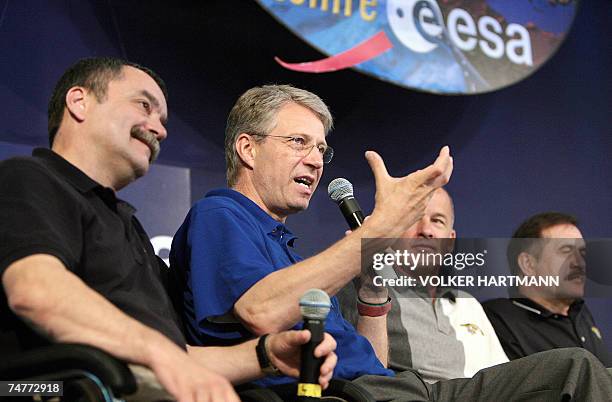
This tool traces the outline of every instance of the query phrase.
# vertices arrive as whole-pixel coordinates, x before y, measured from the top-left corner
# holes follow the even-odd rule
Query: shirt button
[[[580,338],[583,343],[586,341],[585,337],[584,336],[580,336],[582,337]]]
[[[558,317],[558,315],[556,314],[553,316],[556,320]]]

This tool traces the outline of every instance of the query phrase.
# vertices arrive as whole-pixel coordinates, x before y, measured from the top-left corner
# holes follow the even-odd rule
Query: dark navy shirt
[[[185,283],[184,295],[185,303],[184,310],[189,341],[201,345],[234,344],[254,337],[232,314],[234,304],[249,288],[269,274],[302,260],[292,249],[295,237],[286,226],[271,217],[251,200],[234,190],[218,189],[210,192],[192,208],[174,238],[170,257],[172,270],[182,276]],[[393,375],[392,371],[384,368],[377,358],[368,340],[357,333],[354,327],[342,317],[337,299],[333,297],[331,310],[326,321],[326,330],[336,339],[338,346],[336,352],[339,358],[334,374],[337,378],[352,379],[366,374]],[[290,381],[287,377],[263,380],[264,385]],[[298,323],[294,328],[299,329],[303,323]]]
[[[587,306],[583,300],[575,301],[570,307],[567,316],[553,313],[531,300],[526,298],[519,299],[497,299],[485,302],[483,306],[488,317],[491,322],[508,357],[512,360],[550,349],[572,347],[581,347],[588,350],[601,360],[606,367],[612,367],[612,358],[607,348],[602,335],[593,318]]]

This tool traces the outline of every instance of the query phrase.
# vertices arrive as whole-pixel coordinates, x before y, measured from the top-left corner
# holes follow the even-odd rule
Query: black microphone
[[[297,402],[303,402],[317,400],[321,398],[321,387],[318,380],[323,359],[314,357],[314,349],[323,341],[325,320],[331,308],[331,304],[329,296],[323,291],[319,289],[310,289],[301,298],[299,304],[304,323],[303,329],[309,329],[311,336],[309,342],[302,346],[301,353],[301,360],[300,375],[297,390]]]
[[[365,218],[360,206],[359,205],[353,194],[353,186],[347,179],[341,178],[336,178],[329,183],[328,188],[328,193],[331,199],[337,203],[351,230],[354,230],[361,226]]]

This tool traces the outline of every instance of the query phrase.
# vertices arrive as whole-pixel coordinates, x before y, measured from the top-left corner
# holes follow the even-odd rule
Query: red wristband
[[[357,309],[360,316],[377,317],[385,315],[390,311],[392,306],[391,302],[391,298],[389,297],[386,302],[378,304],[369,303],[365,302],[358,298],[357,303]]]

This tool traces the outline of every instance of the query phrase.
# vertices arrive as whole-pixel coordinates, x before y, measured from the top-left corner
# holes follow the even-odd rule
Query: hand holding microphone
[[[329,296],[323,291],[319,289],[311,289],[302,296],[299,303],[304,323],[304,329],[310,330],[311,336],[310,341],[302,346],[301,355],[301,364],[300,373],[297,391],[297,398],[298,402],[303,402],[315,400],[321,398],[321,387],[318,382],[319,374],[321,369],[322,359],[314,357],[314,350],[324,338],[324,332],[325,320],[331,308],[331,302]]]
[[[264,350],[258,353],[265,353],[266,357],[266,363],[272,366],[282,374],[294,377],[299,377],[301,366],[301,354],[302,346],[309,342],[311,338],[310,332],[305,330],[290,330],[274,334],[267,335],[264,341]],[[314,354],[315,358],[323,359],[323,363],[319,372],[318,381],[322,388],[326,389],[332,377],[333,371],[337,361],[337,357],[334,352],[337,345],[336,341],[328,333],[324,333],[323,341],[314,349]],[[260,361],[262,367],[266,366]]]
[[[353,186],[351,182],[344,178],[336,178],[329,183],[328,188],[328,194],[332,200],[336,202],[349,226],[353,230],[359,228],[365,220],[364,215],[354,195]],[[377,303],[385,303],[388,299],[388,292],[386,288],[373,285],[373,279],[374,273],[369,264],[363,266],[361,275],[355,279],[355,285],[360,299]],[[389,247],[385,251],[392,251]],[[392,268],[387,271],[394,272]]]

